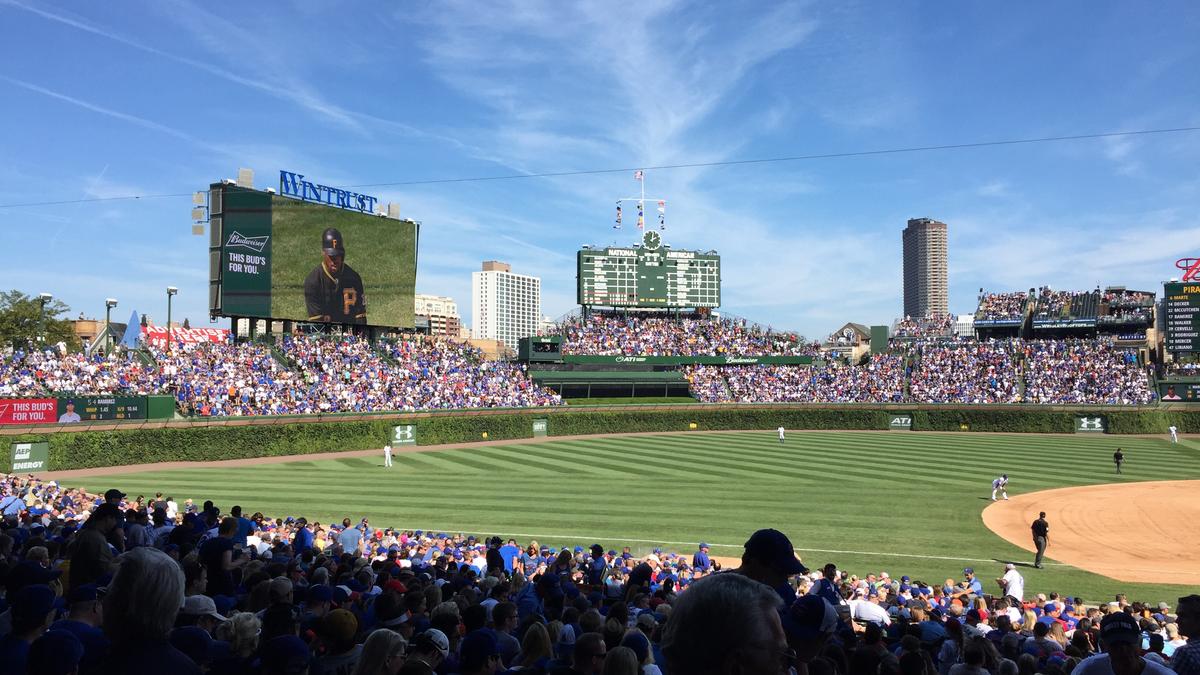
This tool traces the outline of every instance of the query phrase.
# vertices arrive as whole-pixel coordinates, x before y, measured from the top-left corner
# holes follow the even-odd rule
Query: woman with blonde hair
[[[1024,609],[1022,612],[1021,628],[1020,629],[1021,634],[1027,636],[1033,636],[1033,627],[1037,622],[1037,618],[1031,609]]]
[[[397,633],[388,629],[377,629],[370,634],[363,645],[361,653],[353,675],[396,675],[404,664],[407,646],[405,639]]]
[[[630,648],[619,646],[608,651],[604,661],[602,675],[639,675],[640,667],[635,654]]]
[[[218,625],[215,631],[217,639],[228,642],[231,656],[237,660],[245,663],[247,668],[258,649],[261,626],[261,621],[251,612],[239,612],[231,615],[226,622]]]
[[[514,660],[513,667],[518,668],[531,668],[545,670],[551,659],[553,658],[549,634],[545,626],[540,623],[531,623],[526,631],[521,646],[521,651]]]

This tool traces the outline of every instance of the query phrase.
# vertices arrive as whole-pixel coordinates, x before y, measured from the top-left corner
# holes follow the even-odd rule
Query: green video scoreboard
[[[675,250],[663,243],[658,231],[646,231],[639,245],[628,247],[586,248],[577,252],[577,300],[580,305],[614,307],[660,308],[716,308],[720,306],[720,256],[713,252]]]
[[[1163,308],[1165,332],[1164,343],[1166,351],[1173,353],[1200,352],[1200,282],[1191,282],[1181,283],[1172,282],[1164,284]]]

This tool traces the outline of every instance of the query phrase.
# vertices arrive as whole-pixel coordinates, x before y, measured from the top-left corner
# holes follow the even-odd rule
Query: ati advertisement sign
[[[170,340],[176,344],[196,344],[205,342],[224,343],[229,341],[229,330],[220,328],[172,328],[170,332]],[[142,338],[146,343],[160,348],[166,345],[168,332],[166,326],[143,326],[142,331]]]
[[[43,471],[47,469],[49,442],[23,443],[14,442],[11,446],[11,464],[13,473],[25,473],[37,471]]]
[[[532,425],[533,437],[543,437],[547,436],[548,422],[548,418],[534,418]]]
[[[393,446],[410,445],[416,445],[416,425],[400,425],[394,427],[392,440],[391,442]]]
[[[889,430],[912,430],[912,418],[911,414],[905,413],[891,413],[889,419]]]
[[[140,419],[146,419],[146,397],[75,397],[73,398],[63,398],[58,400],[58,423],[75,423],[83,421]]]
[[[0,399],[0,425],[51,424],[57,421],[55,399]]]
[[[1102,416],[1076,416],[1075,433],[1105,433],[1107,427],[1106,422],[1106,418]]]

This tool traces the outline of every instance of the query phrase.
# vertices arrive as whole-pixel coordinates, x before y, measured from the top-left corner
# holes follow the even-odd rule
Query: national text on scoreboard
[[[647,231],[641,246],[585,248],[577,252],[577,302],[585,306],[654,308],[716,308],[720,306],[720,256],[714,251],[707,252],[676,250],[662,243],[657,231]]]
[[[1169,282],[1164,284],[1164,293],[1163,300],[1165,337],[1164,342],[1166,351],[1174,353],[1193,352],[1200,352],[1200,281],[1185,283]]]

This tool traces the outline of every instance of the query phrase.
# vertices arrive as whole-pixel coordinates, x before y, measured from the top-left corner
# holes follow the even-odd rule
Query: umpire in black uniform
[[[1034,543],[1036,550],[1035,567],[1040,569],[1043,567],[1042,562],[1045,551],[1048,545],[1048,523],[1045,518],[1046,512],[1040,512],[1038,519],[1032,522],[1031,529]]]

